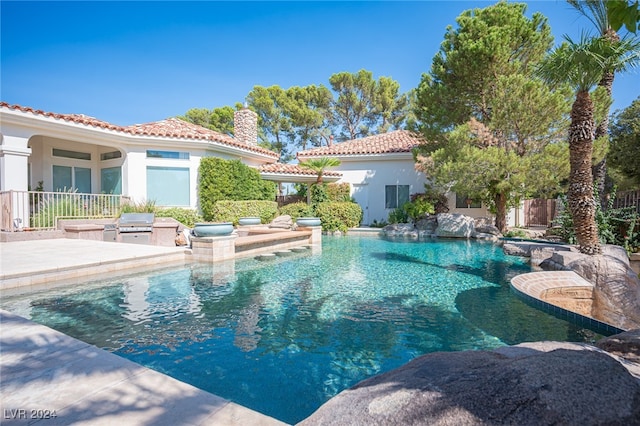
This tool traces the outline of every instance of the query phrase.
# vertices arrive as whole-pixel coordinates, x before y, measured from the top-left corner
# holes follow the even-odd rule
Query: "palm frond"
[[[610,27],[605,2],[607,0],[566,0],[573,7],[582,15],[591,21],[599,32],[600,36],[603,36],[608,31]]]

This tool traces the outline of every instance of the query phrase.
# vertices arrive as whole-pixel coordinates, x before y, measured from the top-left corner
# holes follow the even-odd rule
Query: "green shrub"
[[[430,200],[423,194],[416,194],[416,196],[412,197],[412,201],[404,204],[402,209],[407,213],[408,217],[415,221],[419,220],[423,218],[429,214],[434,214],[435,210],[434,206]]]
[[[359,226],[362,219],[363,213],[361,208],[357,203],[347,202],[326,202],[318,205],[315,210],[315,214],[321,219],[323,231],[333,231],[337,230],[345,232],[350,228]]]
[[[311,196],[310,195],[311,200],[311,204],[314,209],[320,204],[330,201],[328,192],[327,188],[327,184],[314,184],[310,186]]]
[[[511,229],[504,234],[505,237],[512,238],[527,238],[527,235],[525,231],[521,229]]]
[[[315,214],[311,206],[305,203],[301,202],[296,202],[280,207],[279,212],[280,215],[287,215],[291,216],[294,221],[300,217],[307,217],[314,216]]]
[[[393,210],[389,213],[388,219],[388,223],[392,224],[401,223],[407,223],[409,220],[408,213],[401,207]]]
[[[124,203],[121,207],[121,213],[155,213],[157,209],[156,206],[155,200],[143,200],[138,202],[132,202]]]
[[[169,217],[174,219],[181,223],[185,226],[189,228],[193,228],[195,223],[203,222],[203,218],[194,210],[185,208],[172,207],[174,208],[166,208],[157,210],[156,217]]]
[[[596,206],[595,219],[598,230],[599,239],[601,244],[615,244],[623,247],[630,253],[638,250],[640,246],[640,233],[637,228],[640,221],[640,216],[634,207],[618,208],[613,209],[613,202],[616,192],[615,187],[610,196],[610,200],[606,209],[602,209],[600,203],[596,202]],[[577,240],[572,217],[567,204],[566,196],[561,196],[561,201],[564,207],[558,215],[557,221],[560,227],[557,233],[562,239],[570,244],[576,244]],[[599,200],[598,192],[594,189],[594,199]]]
[[[235,201],[225,200],[216,202],[212,209],[211,221],[218,222],[233,222],[236,226],[238,223],[238,219],[242,217],[260,217],[262,223],[267,223],[277,216],[278,210],[277,202],[273,201],[257,200]]]
[[[214,221],[214,207],[216,202],[224,200],[274,200],[276,193],[276,186],[274,182],[266,181],[261,178],[259,172],[237,160],[226,160],[214,157],[206,157],[201,160],[199,168],[199,203],[204,219],[208,221]]]
[[[350,189],[350,183],[331,183],[326,186],[326,190],[328,198],[327,202],[328,201],[337,202],[351,202]]]

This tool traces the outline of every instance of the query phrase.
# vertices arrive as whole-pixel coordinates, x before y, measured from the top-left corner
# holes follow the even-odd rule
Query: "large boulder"
[[[461,214],[453,213],[439,213],[437,217],[438,226],[435,233],[439,237],[469,238],[473,235],[475,228],[475,222],[473,218]]]
[[[366,380],[334,397],[301,424],[306,426],[313,425],[476,425],[499,424],[526,425],[556,424],[569,425],[640,425],[640,382],[615,357],[588,345],[557,342],[537,342],[489,351],[476,351],[430,354],[420,357],[397,369]]]
[[[550,260],[541,264],[544,268],[547,264],[555,269],[572,270],[594,285],[593,317],[623,329],[640,328],[640,279],[629,266],[629,260],[625,250],[618,246],[604,245],[600,255],[588,255],[573,251],[554,252]]]
[[[640,329],[635,329],[599,340],[596,344],[597,347],[606,351],[614,354],[637,364],[640,364]]]

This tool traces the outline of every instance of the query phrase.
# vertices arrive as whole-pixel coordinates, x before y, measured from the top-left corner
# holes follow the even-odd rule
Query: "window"
[[[409,185],[386,185],[385,188],[385,208],[390,209],[394,209],[402,206],[410,200],[409,193]]]
[[[111,168],[105,168],[101,169],[101,192],[107,194],[118,194],[118,195],[122,193],[121,182],[121,167],[113,167]]]
[[[101,153],[100,156],[101,161],[104,161],[112,159],[121,158],[122,154],[120,151],[113,151],[111,152]]]
[[[62,192],[75,190],[79,193],[91,193],[91,168],[61,166],[53,165],[53,190],[57,192]]]
[[[163,151],[153,150],[147,150],[146,153],[147,158],[152,158],[175,159],[189,159],[190,157],[188,152]]]
[[[91,154],[87,153],[72,151],[65,150],[53,148],[52,153],[53,156],[60,157],[76,159],[85,160],[91,160]]]
[[[147,199],[155,201],[158,206],[190,206],[190,168],[150,167],[147,168]]]
[[[481,208],[481,202],[470,199],[467,195],[460,195],[456,193],[456,208]]]

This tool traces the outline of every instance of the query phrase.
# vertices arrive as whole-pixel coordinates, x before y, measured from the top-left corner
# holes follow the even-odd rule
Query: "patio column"
[[[24,191],[28,191],[28,159],[31,153],[31,149],[27,146],[29,138],[5,135],[2,135],[2,143],[0,146],[0,191],[6,191],[11,190]]]

